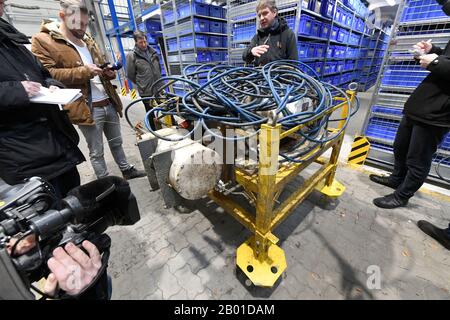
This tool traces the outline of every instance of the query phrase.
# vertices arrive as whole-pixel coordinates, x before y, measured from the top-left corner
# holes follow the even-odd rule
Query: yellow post
[[[337,143],[332,147],[332,153],[330,157],[329,164],[332,165],[332,168],[322,184],[321,182],[316,188],[317,190],[331,198],[335,198],[341,195],[345,190],[345,186],[338,182],[335,178],[338,160],[344,137],[344,130],[337,139],[338,139]],[[345,120],[348,116],[349,111],[349,103],[352,104],[354,100],[355,92],[351,91],[347,91],[347,93],[350,97],[350,102],[348,103],[343,103],[342,107],[341,116],[341,120],[339,122],[337,130],[341,130],[344,126]]]
[[[256,226],[255,235],[249,239],[237,249],[237,264],[252,282],[254,284],[259,286],[268,287],[273,286],[276,281],[286,268],[286,261],[284,251],[276,245],[278,239],[270,232],[273,216],[273,201],[276,191],[276,178],[278,171],[278,162],[281,125],[279,124],[272,126],[266,124],[261,127],[259,146],[260,144],[258,179],[258,190],[256,206]]]

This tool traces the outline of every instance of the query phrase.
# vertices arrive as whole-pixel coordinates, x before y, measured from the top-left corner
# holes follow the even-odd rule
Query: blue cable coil
[[[281,124],[284,130],[304,124],[303,128],[297,132],[301,137],[292,147],[280,154],[286,161],[299,162],[298,158],[303,156],[318,146],[335,139],[345,130],[351,116],[355,114],[359,107],[359,100],[352,106],[348,95],[342,90],[331,84],[320,81],[314,69],[299,61],[282,60],[268,63],[263,67],[236,67],[219,64],[193,64],[183,68],[183,75],[164,77],[154,84],[154,88],[159,88],[159,95],[134,101],[125,109],[125,115],[129,125],[128,111],[130,107],[140,101],[154,99],[159,106],[148,112],[145,121],[146,128],[154,135],[160,139],[172,141],[179,141],[191,136],[200,126],[206,132],[218,139],[229,140],[244,140],[258,134],[261,125],[273,121]],[[169,115],[176,115],[196,124],[184,137],[174,139],[160,136],[150,127],[151,119],[159,119]],[[223,136],[211,130],[212,123],[220,123],[230,128],[252,129],[252,133],[246,136]],[[348,116],[344,119],[331,119],[333,107],[336,103],[334,93],[344,98],[349,110]],[[327,130],[329,121],[344,121],[344,127],[336,132],[331,133]],[[312,103],[308,109],[303,111],[302,107],[291,108],[297,103],[302,104],[305,98],[311,99]],[[184,92],[168,92],[166,88],[172,86],[185,88]],[[269,111],[273,114],[270,121],[267,115]]]

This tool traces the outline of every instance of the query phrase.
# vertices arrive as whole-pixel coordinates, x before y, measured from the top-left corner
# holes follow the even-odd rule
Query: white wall
[[[3,18],[10,18],[8,20],[20,31],[30,37],[39,31],[40,26],[42,19],[49,18],[58,19],[59,2],[54,0],[10,0],[5,3],[5,10],[7,15],[4,14]],[[39,7],[41,9],[23,9],[11,6],[15,4],[18,5]]]

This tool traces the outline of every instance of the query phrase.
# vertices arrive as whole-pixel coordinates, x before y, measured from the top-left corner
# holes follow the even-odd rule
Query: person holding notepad
[[[61,112],[57,106],[43,103],[34,103],[30,101],[40,93],[43,88],[58,87],[65,87],[62,83],[52,78],[50,74],[24,45],[29,43],[28,38],[4,20],[0,18],[0,61],[2,66],[0,73],[0,178],[12,185],[22,183],[24,179],[34,176],[42,177],[52,184],[59,198],[64,197],[69,190],[80,184],[80,178],[76,166],[86,160],[78,147],[79,137],[65,112]],[[4,2],[0,0],[1,10]]]

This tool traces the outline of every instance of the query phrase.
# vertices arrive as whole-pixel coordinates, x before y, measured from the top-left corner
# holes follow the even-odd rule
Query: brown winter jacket
[[[57,79],[69,88],[82,89],[83,97],[72,103],[65,106],[64,108],[69,111],[69,117],[72,123],[82,125],[93,125],[94,121],[92,117],[91,108],[88,104],[90,81],[94,76],[86,65],[85,67],[77,50],[65,38],[59,31],[59,23],[55,22],[44,21],[41,27],[41,32],[34,36],[32,40],[32,51],[49,71],[53,78]],[[109,82],[113,79],[100,76],[100,78],[105,90],[117,112],[122,116],[122,110],[123,106],[114,86]],[[83,40],[87,45],[95,64],[102,65],[106,61],[98,46],[90,36],[86,34]]]

